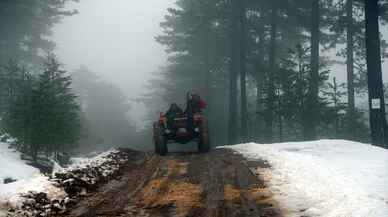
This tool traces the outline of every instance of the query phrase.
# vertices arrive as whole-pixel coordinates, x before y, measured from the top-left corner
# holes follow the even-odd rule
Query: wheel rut
[[[273,216],[278,217],[282,216],[277,208],[265,183],[252,173],[244,158],[230,150],[219,149],[206,154],[201,154],[189,152],[181,153],[171,153],[164,157],[159,156],[149,153],[141,161],[131,162],[123,169],[123,174],[117,179],[112,181],[101,187],[98,191],[82,200],[75,208],[60,216],[83,217],[191,217],[267,217]],[[254,165],[266,165],[263,161]]]

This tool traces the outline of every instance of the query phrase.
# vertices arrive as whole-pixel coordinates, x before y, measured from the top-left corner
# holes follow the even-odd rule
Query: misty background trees
[[[130,107],[127,99],[120,89],[109,83],[100,79],[84,65],[77,70],[68,72],[53,53],[56,44],[50,38],[53,26],[58,23],[66,17],[77,14],[77,11],[66,9],[67,3],[73,1],[53,1],[39,0],[37,1],[0,1],[0,21],[1,25],[0,44],[0,133],[6,133],[16,139],[14,146],[35,162],[43,156],[50,156],[59,152],[72,153],[86,153],[108,149],[112,147],[127,146],[134,135],[135,130],[128,115]]]
[[[0,15],[0,28],[1,36],[0,45],[0,62],[3,66],[11,57],[18,60],[24,64],[28,64],[32,66],[36,66],[43,61],[43,56],[38,54],[52,50],[55,45],[53,41],[47,38],[52,34],[52,27],[64,18],[68,16],[74,15],[77,11],[70,10],[66,9],[66,3],[72,1],[78,1],[76,0],[53,0],[40,0],[26,1],[18,0],[16,1],[6,0],[0,2],[0,6],[1,10]]]
[[[153,81],[150,87],[155,90],[154,99],[160,98],[169,102],[173,101],[182,102],[178,95],[183,95],[188,90],[200,93],[209,101],[210,107],[207,114],[211,124],[214,144],[233,144],[246,141],[268,142],[279,142],[293,140],[308,140],[322,138],[336,138],[351,139],[366,142],[370,140],[368,130],[368,114],[365,108],[367,80],[365,32],[365,5],[363,1],[346,0],[318,1],[293,1],[209,0],[192,1],[188,0],[178,0],[175,7],[169,9],[162,26],[164,33],[155,39],[164,46],[169,54],[169,63]],[[384,25],[386,14],[386,1],[379,1],[380,19]],[[345,73],[347,78],[346,83],[339,83],[336,79],[336,73]],[[384,56],[386,45],[384,40],[371,46],[380,47]],[[332,71],[338,64],[346,66],[346,71]],[[380,57],[372,56],[376,66],[381,65]],[[374,43],[379,35],[374,32]]]
[[[1,1],[0,6],[0,123],[1,131],[19,139],[16,147],[34,158],[41,153],[48,155],[58,151],[71,152],[87,152],[121,146],[128,146],[143,149],[152,148],[150,130],[159,113],[164,111],[170,103],[175,102],[184,107],[186,93],[190,91],[200,94],[209,104],[206,114],[209,120],[213,144],[220,145],[254,141],[264,143],[332,138],[348,139],[382,145],[387,134],[385,120],[383,84],[381,80],[381,60],[386,57],[387,42],[379,39],[378,20],[382,26],[388,22],[387,1],[383,0],[366,3],[360,0],[271,0],[177,0],[175,6],[168,9],[160,26],[162,33],[155,36],[155,41],[165,47],[169,61],[159,69],[145,87],[147,92],[129,101],[128,94],[102,77],[103,72],[93,71],[91,66],[83,65],[74,70],[68,70],[54,54],[55,43],[50,37],[53,27],[67,17],[76,15],[77,11],[68,9],[67,4],[73,0],[60,1],[36,0],[30,1]],[[148,112],[143,129],[136,126],[130,116],[136,116],[130,106],[135,100],[144,104]],[[369,128],[373,133],[375,139],[370,139]],[[347,77],[344,81],[338,77]],[[369,117],[368,108],[372,111]]]
[[[130,108],[129,102],[122,91],[119,88],[108,82],[103,80],[85,66],[81,66],[71,74],[74,78],[73,83],[74,90],[78,95],[77,101],[81,108],[81,113],[83,128],[82,136],[80,142],[80,151],[87,152],[91,150],[96,151],[100,151],[115,147],[120,147],[127,146],[135,139],[135,128],[129,116]]]

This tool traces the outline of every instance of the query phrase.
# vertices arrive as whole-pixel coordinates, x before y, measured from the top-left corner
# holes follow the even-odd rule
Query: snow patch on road
[[[289,216],[334,217],[388,217],[388,150],[365,144],[341,140],[321,140],[322,141],[273,144],[244,144],[228,147],[242,154],[249,159],[263,159],[269,162],[273,168],[265,169],[260,169],[259,173],[267,180],[276,199],[280,204],[285,212]]]

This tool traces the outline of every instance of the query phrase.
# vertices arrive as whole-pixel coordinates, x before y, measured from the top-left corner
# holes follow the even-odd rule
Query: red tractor
[[[161,113],[159,120],[154,123],[153,130],[154,136],[155,152],[163,156],[168,153],[168,143],[175,143],[186,144],[192,141],[197,141],[198,145],[198,148],[201,153],[205,153],[209,152],[210,148],[209,132],[207,122],[204,116],[200,113],[195,113],[191,115],[186,113],[179,116],[175,117],[171,129],[167,128],[167,117]]]

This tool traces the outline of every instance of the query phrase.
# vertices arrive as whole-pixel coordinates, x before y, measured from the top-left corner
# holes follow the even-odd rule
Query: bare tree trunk
[[[368,72],[369,107],[370,111],[370,120],[372,143],[374,145],[387,146],[386,142],[387,130],[386,123],[385,104],[383,87],[382,76],[381,53],[379,32],[378,0],[365,0],[366,31],[367,64]]]
[[[262,132],[263,134],[263,102],[262,97],[263,97],[262,93],[264,82],[264,60],[265,54],[264,56],[265,44],[265,27],[264,25],[260,27],[260,29],[258,39],[259,40],[258,45],[258,57],[257,62],[256,83],[256,107],[255,134],[255,138],[257,142],[262,142],[263,137]]]
[[[210,110],[212,106],[211,98],[212,92],[212,78],[213,80],[212,71],[213,63],[212,58],[213,60],[212,53],[213,49],[214,51],[214,47],[211,40],[212,36],[209,28],[206,28],[206,29],[203,36],[204,41],[203,54],[203,76],[202,76],[204,80],[204,96],[205,98],[209,103],[208,113],[212,112]]]
[[[278,88],[278,110],[277,108],[278,112],[278,136],[279,142],[282,142],[283,140],[283,118],[281,109],[282,107],[280,88]]]
[[[309,89],[308,102],[309,111],[305,115],[307,116],[306,121],[304,124],[304,135],[305,139],[310,140],[316,139],[317,137],[316,129],[318,124],[319,116],[318,100],[319,94],[319,44],[320,38],[319,40],[320,32],[320,8],[319,0],[313,0],[312,3],[311,18],[312,16],[311,29],[311,73]]]
[[[242,142],[247,142],[248,136],[247,137],[248,126],[248,122],[247,124],[248,119],[247,102],[246,79],[246,45],[245,47],[246,39],[246,17],[245,0],[239,0],[240,6],[240,26],[241,28],[239,32],[240,32],[240,38],[239,36],[240,42],[240,71],[241,101],[241,138]]]
[[[300,103],[299,116],[300,123],[304,132],[304,127],[306,122],[306,118],[307,118],[305,114],[306,110],[306,100],[304,92],[306,87],[305,88],[304,82],[305,70],[303,64],[303,49],[301,45],[298,45],[298,75],[299,83],[298,87],[299,103]]]
[[[261,75],[257,75],[256,84],[256,107],[255,134],[255,139],[257,142],[261,142],[262,134],[261,136],[262,130],[262,114],[263,106],[262,99],[262,93],[261,93],[263,86],[262,77]],[[258,74],[260,73],[259,71]]]
[[[339,100],[337,96],[338,88],[337,84],[336,77],[333,77],[333,85],[334,91],[333,89],[334,97],[334,108],[336,113],[335,116],[335,135],[337,139],[339,135],[339,124],[338,109],[339,111],[338,104],[338,100]]]
[[[237,116],[237,80],[239,72],[239,57],[240,59],[239,50],[239,9],[238,11],[239,5],[239,0],[231,0],[232,13],[231,14],[231,48],[230,73],[229,78],[230,82],[229,103],[229,112],[228,135],[228,142],[230,145],[238,143],[238,137]]]
[[[347,115],[348,119],[347,124],[348,122],[348,135],[350,139],[353,139],[353,135],[355,123],[355,100],[354,77],[354,47],[353,43],[354,43],[353,20],[353,0],[347,0],[346,8],[347,18],[347,80],[348,102],[348,113]]]
[[[271,13],[271,23],[270,42],[269,61],[268,84],[267,103],[265,115],[265,140],[269,143],[273,142],[273,127],[275,103],[275,83],[274,76],[276,72],[276,48],[277,26],[277,18],[278,14],[277,9],[274,4]]]

